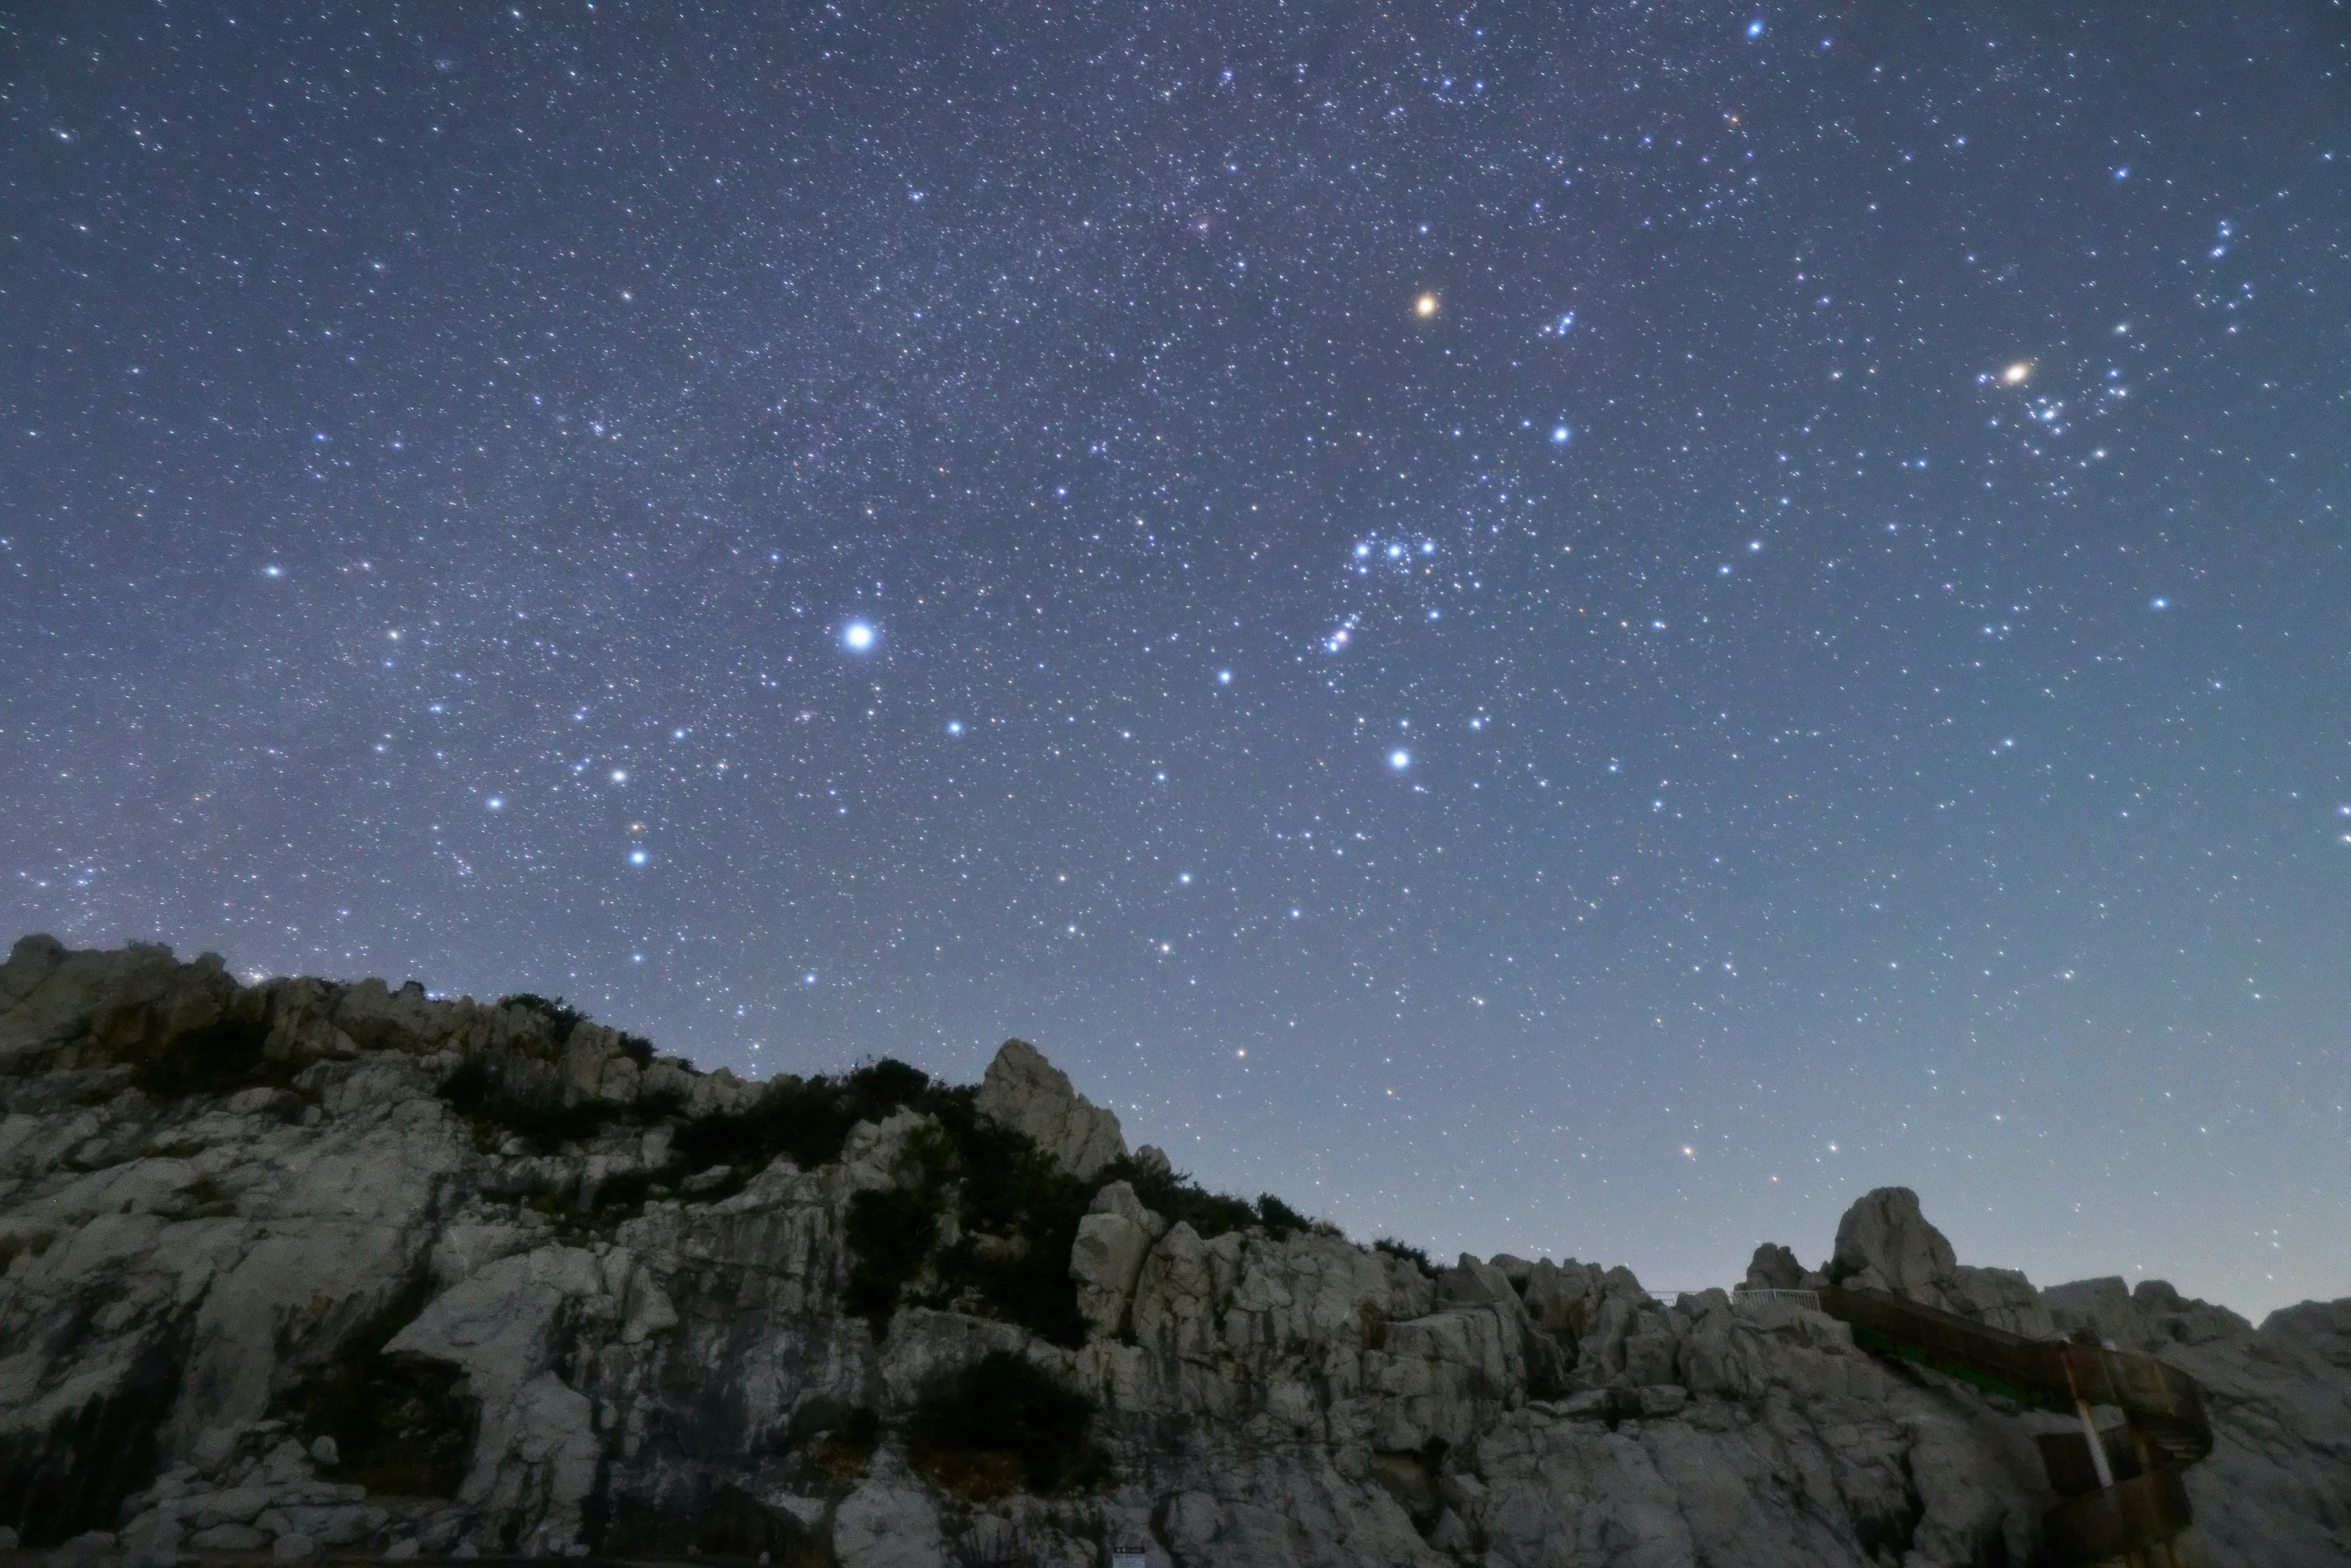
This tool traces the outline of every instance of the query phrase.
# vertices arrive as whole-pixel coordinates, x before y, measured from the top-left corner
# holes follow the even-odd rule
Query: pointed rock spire
[[[1087,1179],[1128,1153],[1119,1122],[1112,1112],[1092,1104],[1076,1092],[1068,1077],[1032,1046],[1018,1039],[1007,1040],[987,1070],[975,1103],[980,1115],[1027,1134],[1074,1175]]]

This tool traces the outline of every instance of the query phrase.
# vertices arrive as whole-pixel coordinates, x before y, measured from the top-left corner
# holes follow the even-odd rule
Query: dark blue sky
[[[1724,1283],[1766,1236],[1823,1255],[1837,1211],[1869,1185],[1912,1184],[1968,1257],[2058,1277],[2144,1270],[2248,1310],[2351,1291],[2351,836],[2345,18],[2340,7],[1685,7],[639,5],[0,7],[0,926],[222,951],[240,972],[414,976],[450,992],[553,991],[711,1066],[808,1071],[886,1052],[961,1079],[1017,1032],[1202,1178],[1434,1246],[1629,1260],[1654,1287]]]

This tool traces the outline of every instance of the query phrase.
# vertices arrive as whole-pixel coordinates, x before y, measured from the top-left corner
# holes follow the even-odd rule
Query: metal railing
[[[1851,1325],[1857,1345],[1953,1376],[2023,1406],[2074,1412],[2084,1429],[2039,1439],[2053,1488],[2066,1498],[2045,1516],[2044,1526],[2061,1560],[2087,1563],[2161,1548],[2190,1525],[2192,1515],[2179,1471],[2210,1453],[2214,1440],[2199,1386],[2186,1373],[2155,1358],[2062,1341],[2032,1340],[1903,1298],[1878,1292],[1832,1289],[1822,1292],[1822,1310]],[[2093,1406],[2119,1407],[2126,1419],[2121,1429],[2100,1429]],[[2116,1464],[2116,1445],[2133,1461],[2128,1474]]]
[[[1719,1286],[1703,1290],[1661,1290],[1647,1291],[1649,1298],[1670,1309],[1708,1294],[1726,1293],[1733,1310],[1738,1312],[1743,1306],[1783,1305],[1816,1311],[1820,1309],[1820,1292],[1813,1290],[1789,1289],[1754,1289],[1738,1287],[1723,1293]]]

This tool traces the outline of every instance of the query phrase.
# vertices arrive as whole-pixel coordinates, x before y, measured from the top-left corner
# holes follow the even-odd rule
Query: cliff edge
[[[2056,1500],[2036,1445],[2074,1419],[1867,1348],[1816,1303],[1824,1286],[1886,1293],[2029,1340],[2070,1339],[2160,1358],[2202,1389],[2214,1448],[2184,1473],[2199,1520],[2187,1551],[2199,1568],[2351,1563],[2351,1301],[2303,1304],[2254,1326],[2161,1285],[2092,1280],[2040,1291],[2013,1271],[1963,1267],[1903,1188],[1856,1203],[1820,1270],[1767,1244],[1741,1288],[1657,1300],[1624,1268],[1504,1257],[1438,1266],[1394,1243],[1364,1247],[1281,1205],[1200,1191],[1026,1044],[1009,1041],[974,1090],[885,1061],[838,1077],[755,1083],[698,1071],[544,998],[437,1001],[418,988],[289,978],[243,987],[210,955],[185,965],[160,947],[75,953],[40,936],[19,941],[0,974],[0,1544],[50,1550],[57,1563],[147,1568],[203,1555],[737,1557],[775,1564],[1101,1563],[1115,1549],[1169,1565],[2021,1565],[2047,1559],[2042,1519]]]

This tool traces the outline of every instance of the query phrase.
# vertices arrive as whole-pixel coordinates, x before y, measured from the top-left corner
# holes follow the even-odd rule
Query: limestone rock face
[[[1760,1248],[1742,1291],[1652,1297],[1629,1270],[1567,1260],[1461,1257],[1450,1267],[1353,1243],[1327,1226],[1271,1228],[1179,1182],[1155,1149],[1102,1180],[1125,1149],[1117,1123],[1027,1045],[1000,1051],[971,1108],[1029,1141],[957,1143],[966,1103],[901,1088],[842,1132],[843,1080],[796,1089],[701,1073],[553,1008],[430,998],[421,988],[288,979],[244,988],[213,957],[183,965],[158,947],[85,954],[28,937],[0,967],[0,1538],[88,1568],[166,1568],[193,1552],[423,1558],[714,1555],[833,1565],[1023,1562],[1085,1568],[1130,1545],[1155,1567],[1695,1568],[1701,1564],[1933,1568],[2033,1561],[2048,1495],[2032,1438],[2054,1418],[2006,1413],[1964,1385],[1863,1353],[1846,1325],[1811,1309],[1793,1252]],[[2016,1273],[1961,1266],[1907,1190],[1865,1197],[1838,1230],[1835,1271],[2025,1333],[2086,1333],[2176,1362],[2207,1388],[2220,1446],[2189,1474],[2205,1568],[2351,1561],[2351,1301],[2292,1308],[2260,1327],[2157,1283],[2090,1281],[2040,1292]],[[1045,1493],[1028,1490],[1030,1458],[935,1422],[951,1391],[981,1374],[1090,1403]]]
[[[1744,1282],[1748,1290],[1788,1291],[1803,1288],[1805,1272],[1792,1250],[1782,1245],[1767,1242],[1758,1246],[1750,1260]]]
[[[1067,1076],[1028,1043],[1016,1040],[1006,1041],[987,1069],[975,1104],[980,1114],[1026,1134],[1074,1175],[1087,1178],[1128,1153],[1120,1124],[1113,1112],[1092,1104],[1077,1093]]]
[[[2020,1271],[1960,1266],[1949,1241],[1923,1215],[1916,1193],[1906,1187],[1877,1188],[1854,1203],[1841,1220],[1829,1273],[1851,1289],[1887,1291],[2032,1338],[2056,1337],[2056,1326],[2039,1293]]]
[[[1907,1187],[1876,1188],[1852,1205],[1839,1223],[1831,1270],[1843,1276],[1850,1288],[1884,1291],[1926,1300],[1952,1277],[1958,1266],[1956,1253],[1944,1235],[1925,1218],[1916,1193]]]

